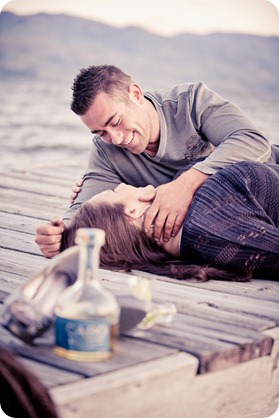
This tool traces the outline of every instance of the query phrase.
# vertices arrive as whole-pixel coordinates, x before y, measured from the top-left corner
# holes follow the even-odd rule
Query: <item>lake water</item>
[[[25,81],[2,81],[1,94],[2,101],[0,120],[1,149],[0,160],[1,167],[7,169],[11,167],[26,169],[42,165],[48,165],[63,164],[77,160],[86,166],[88,153],[90,147],[91,135],[87,128],[83,125],[77,116],[70,110],[71,92],[70,86],[61,84]],[[235,102],[257,125],[265,134],[271,142],[279,144],[279,99],[273,96],[260,97],[236,94],[232,94],[228,99]]]

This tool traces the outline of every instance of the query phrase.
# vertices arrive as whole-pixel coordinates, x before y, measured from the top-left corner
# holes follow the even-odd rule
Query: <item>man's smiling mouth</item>
[[[134,132],[132,132],[130,136],[126,141],[122,143],[122,145],[126,146],[130,144],[133,140],[134,136]]]

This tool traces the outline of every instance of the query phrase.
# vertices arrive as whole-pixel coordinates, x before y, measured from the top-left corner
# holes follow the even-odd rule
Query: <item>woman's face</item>
[[[144,212],[146,208],[150,205],[155,195],[155,188],[151,185],[144,187],[136,187],[121,183],[113,190],[107,190],[96,195],[92,197],[89,201],[93,204],[98,203],[102,203],[106,202],[111,204],[118,203],[123,204],[125,208],[125,212],[130,216],[137,218],[141,216]],[[154,194],[152,200],[143,202],[138,199],[143,196],[148,193],[152,195],[152,191]]]

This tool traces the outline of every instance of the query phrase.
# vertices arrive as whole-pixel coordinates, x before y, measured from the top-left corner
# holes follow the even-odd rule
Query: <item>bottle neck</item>
[[[100,247],[95,245],[89,244],[84,245],[80,245],[79,265],[77,281],[87,282],[91,281],[98,282],[99,258],[100,260]]]

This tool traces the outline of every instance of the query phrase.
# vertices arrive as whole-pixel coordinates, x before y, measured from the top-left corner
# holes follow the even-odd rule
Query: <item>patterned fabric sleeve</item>
[[[241,162],[224,169],[208,179],[196,193],[192,205],[184,222],[181,243],[181,257],[187,260],[208,264],[216,267],[243,272],[252,272],[254,277],[279,279],[279,165],[269,165],[253,162]]]

